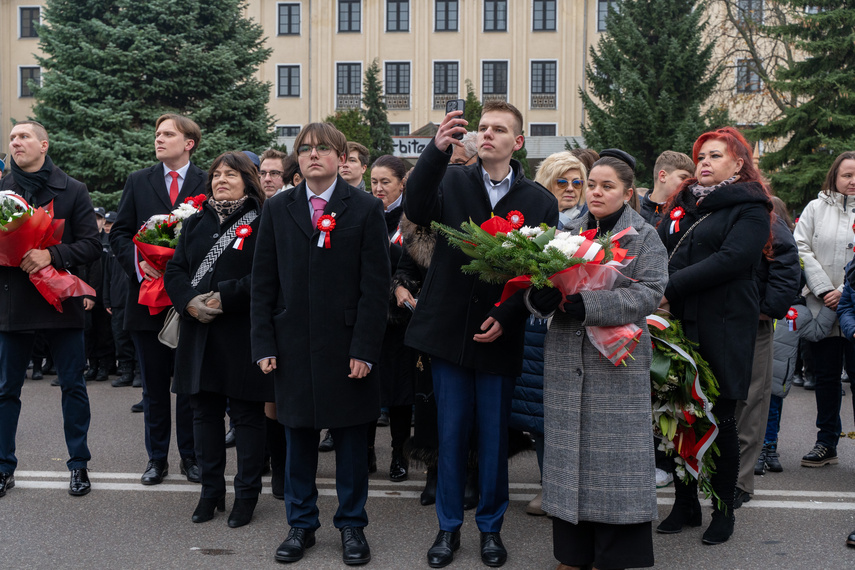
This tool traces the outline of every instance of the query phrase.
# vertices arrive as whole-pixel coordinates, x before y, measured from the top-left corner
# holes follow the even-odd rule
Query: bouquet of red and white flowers
[[[551,287],[557,287],[565,297],[582,291],[611,290],[620,274],[620,270],[633,260],[618,244],[621,237],[638,233],[631,227],[614,235],[608,234],[597,239],[595,229],[577,234],[559,231],[544,224],[536,227],[523,226],[524,218],[520,212],[514,210],[505,218],[494,216],[479,226],[473,222],[464,222],[459,231],[435,222],[432,226],[442,233],[450,243],[471,257],[473,261],[461,267],[464,273],[475,274],[485,282],[506,284],[499,304],[521,289]],[[635,348],[643,330],[634,324],[630,323],[625,325],[604,327],[589,326],[585,328],[593,345],[615,365],[623,364]]]
[[[25,254],[32,249],[45,249],[50,246],[60,244],[64,228],[64,220],[54,220],[52,202],[45,207],[34,208],[28,204],[24,198],[11,191],[2,191],[0,195],[0,265],[14,267],[19,267]],[[95,290],[79,278],[64,270],[59,270],[49,265],[29,275],[31,281],[43,297],[59,312],[63,312],[62,302],[71,297],[88,295],[95,296]]]
[[[204,193],[187,199],[169,214],[152,216],[140,229],[134,237],[133,241],[142,257],[148,264],[161,273],[165,270],[167,262],[173,257],[181,232],[183,221],[200,210],[206,199]],[[148,306],[150,314],[158,314],[172,304],[165,290],[163,277],[152,280],[143,280],[140,285],[139,303]]]

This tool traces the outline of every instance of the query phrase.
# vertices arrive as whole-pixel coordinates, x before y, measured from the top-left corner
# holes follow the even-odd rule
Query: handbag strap
[[[681,237],[674,249],[669,256],[669,263],[678,249],[685,239],[692,231],[697,225],[709,216],[713,212],[709,212],[696,221]]]
[[[258,214],[256,209],[246,213],[222,234],[206,255],[199,266],[191,282],[191,286],[195,288],[206,274],[211,271],[218,257],[225,251],[226,247],[236,236],[237,228],[246,224],[250,224],[257,218]]]

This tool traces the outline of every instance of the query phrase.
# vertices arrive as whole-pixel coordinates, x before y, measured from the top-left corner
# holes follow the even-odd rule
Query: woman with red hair
[[[692,156],[696,166],[694,178],[687,179],[669,202],[658,230],[669,254],[669,280],[662,303],[681,321],[686,335],[699,344],[699,352],[706,359],[719,383],[720,394],[712,410],[721,429],[716,440],[721,456],[715,459],[716,471],[711,482],[714,490],[712,522],[702,537],[705,544],[719,544],[728,540],[734,529],[733,505],[740,459],[735,413],[736,402],[747,398],[752,369],[753,351],[760,312],[758,289],[753,276],[770,238],[770,214],[772,206],[768,193],[752,160],[751,147],[736,129],[728,127],[703,134],[695,143]],[[696,484],[684,484],[675,478],[676,499],[671,514],[656,528],[659,533],[679,533],[684,526],[701,526],[702,516]]]

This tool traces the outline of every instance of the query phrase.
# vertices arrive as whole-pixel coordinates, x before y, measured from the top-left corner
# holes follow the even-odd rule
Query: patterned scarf
[[[697,200],[697,205],[699,205],[710,193],[723,186],[733,183],[738,180],[739,176],[740,175],[737,174],[713,186],[704,187],[698,184],[692,184],[689,188]]]
[[[216,212],[218,214],[221,224],[232,214],[240,209],[248,197],[246,195],[239,199],[232,201],[216,201],[213,197],[209,198],[208,202]]]

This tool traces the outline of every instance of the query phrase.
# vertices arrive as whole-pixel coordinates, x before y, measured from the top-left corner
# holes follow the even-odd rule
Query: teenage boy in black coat
[[[293,562],[302,558],[306,549],[314,545],[318,519],[316,477],[320,428],[329,428],[335,440],[336,462],[336,484],[339,506],[332,523],[340,530],[345,564],[365,564],[372,557],[362,529],[369,523],[364,507],[368,492],[368,425],[379,417],[379,379],[377,367],[385,328],[390,281],[389,249],[382,201],[347,184],[337,173],[346,156],[346,138],[329,123],[311,123],[302,130],[294,143],[304,182],[269,199],[263,208],[253,264],[251,297],[252,357],[266,374],[273,371],[278,419],[285,426],[287,445],[284,492],[290,532],[275,554],[277,561]],[[327,223],[328,232],[319,231]]]
[[[439,466],[436,505],[440,531],[427,555],[431,567],[442,567],[451,562],[460,542],[459,529],[463,521],[463,505],[469,435],[474,423],[478,433],[479,485],[481,500],[475,516],[481,535],[481,560],[489,566],[501,566],[508,556],[499,535],[508,503],[507,435],[515,377],[521,373],[526,312],[518,294],[496,308],[503,288],[462,273],[460,267],[470,259],[439,236],[429,269],[405,339],[407,345],[430,355],[438,410],[439,442]],[[453,145],[463,144],[451,135],[465,132],[461,111],[452,111],[443,120],[436,135],[420,157],[408,181],[405,208],[408,219],[423,227],[435,220],[455,229],[470,219],[479,225],[494,215],[505,217],[514,210],[523,214],[525,225],[536,226],[543,222],[553,226],[558,223],[558,204],[553,195],[541,186],[525,178],[520,164],[511,158],[513,152],[523,147],[522,116],[516,108],[504,102],[487,102],[478,127],[478,163],[447,169]]]

